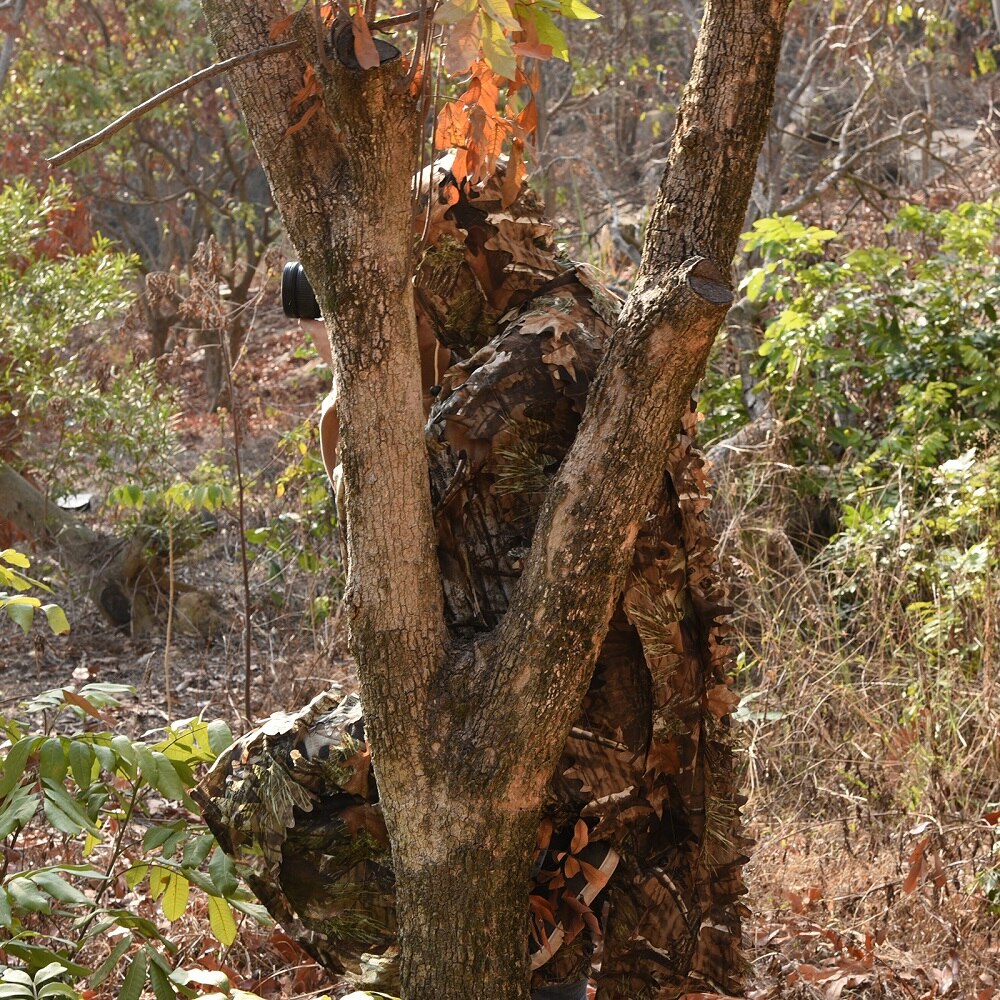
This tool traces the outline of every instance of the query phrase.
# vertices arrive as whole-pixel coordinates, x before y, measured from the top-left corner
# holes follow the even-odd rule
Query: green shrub
[[[153,362],[138,363],[127,353],[116,359],[109,331],[134,298],[129,286],[136,275],[134,259],[118,253],[101,237],[95,238],[89,252],[80,255],[58,247],[59,226],[72,206],[68,190],[54,184],[41,195],[24,180],[0,188],[0,318],[0,421],[22,462],[31,466],[37,478],[44,479],[51,492],[71,491],[84,475],[112,481],[126,477],[146,482],[158,475],[160,464],[175,451],[175,440],[171,427],[175,407],[170,393],[158,383]]]
[[[21,704],[16,715],[0,716],[0,737],[6,740],[0,789],[0,838],[4,846],[0,884],[0,997],[80,996],[79,989],[111,991],[115,996],[136,1000],[148,983],[157,998],[197,996],[206,984],[230,996],[231,988],[223,973],[174,967],[178,947],[158,928],[154,904],[171,924],[184,916],[194,892],[203,896],[211,932],[224,946],[232,943],[237,933],[236,912],[265,921],[264,911],[240,888],[233,865],[198,818],[198,810],[189,793],[197,770],[233,742],[226,724],[195,719],[173,725],[159,742],[136,741],[118,731],[113,717],[123,685],[89,684],[78,690],[51,690]],[[30,857],[33,866],[18,867],[18,857]]]
[[[69,633],[70,627],[66,615],[58,605],[51,603],[42,604],[41,599],[26,592],[33,589],[50,590],[46,585],[25,575],[25,571],[30,569],[30,561],[21,553],[13,549],[0,550],[0,609],[27,634],[33,624],[36,610],[42,611],[52,632],[58,635]]]

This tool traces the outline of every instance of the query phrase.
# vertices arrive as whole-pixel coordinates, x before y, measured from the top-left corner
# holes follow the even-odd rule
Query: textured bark
[[[217,602],[210,594],[177,581],[170,585],[168,556],[151,551],[148,537],[142,530],[127,538],[117,538],[98,533],[60,508],[6,463],[0,460],[0,524],[7,522],[37,545],[49,552],[71,578],[80,585],[108,623],[118,629],[137,635],[150,630],[156,619],[165,620],[169,593],[174,592],[174,622],[179,631],[206,637],[217,631],[221,619]],[[177,559],[182,554],[178,546],[173,553]]]
[[[136,548],[128,543],[101,536],[59,508],[42,493],[5,463],[0,460],[0,519],[8,521],[19,531],[37,544],[50,551],[82,581],[84,589],[107,620],[116,627],[127,627],[131,619],[131,602],[127,594],[126,575],[127,567],[137,556]]]
[[[365,73],[340,64],[335,54],[318,52],[308,3],[293,28],[300,52],[234,69],[233,80],[287,229],[317,293],[333,346],[344,474],[350,575],[346,603],[396,880],[405,1000],[523,1000],[527,993],[525,923],[528,900],[527,872],[547,787],[585,697],[616,606],[628,608],[629,566],[655,496],[663,487],[668,448],[731,299],[728,274],[768,116],[786,0],[709,0],[690,82],[681,107],[667,170],[651,220],[636,288],[622,311],[587,400],[586,417],[547,494],[508,605],[471,624],[453,615],[442,593],[425,449],[412,284],[414,262],[409,185],[418,134],[415,101],[397,89],[403,69],[397,60]],[[221,58],[268,44],[267,25],[284,13],[277,0],[202,0]],[[300,133],[286,135],[307,60],[321,85],[323,107]],[[715,666],[694,654],[683,700],[700,717]],[[691,967],[707,908],[682,901],[680,923],[693,942],[676,952],[677,963]],[[660,989],[665,980],[651,970],[633,997]],[[701,774],[689,761],[676,764],[693,781]],[[635,871],[634,878],[663,886],[660,876]],[[667,815],[654,794],[650,814]]]

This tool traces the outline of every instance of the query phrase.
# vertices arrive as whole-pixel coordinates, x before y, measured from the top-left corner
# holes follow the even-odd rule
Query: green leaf
[[[455,24],[465,19],[478,8],[478,0],[449,0],[437,10],[434,16],[435,22],[443,24]]]
[[[138,760],[136,754],[132,741],[123,735],[115,735],[111,741],[111,747],[117,753],[119,757],[134,769],[137,765]],[[129,776],[132,777],[132,772],[129,772]]]
[[[66,615],[62,608],[57,605],[49,603],[42,605],[41,610],[45,613],[49,627],[54,634],[59,635],[64,635],[70,632],[70,625]]]
[[[235,892],[238,887],[238,882],[235,872],[235,867],[232,861],[225,853],[221,847],[217,847],[209,862],[208,870],[213,883],[221,895],[228,896]]]
[[[214,754],[219,755],[235,743],[232,731],[226,722],[221,720],[213,720],[207,724],[207,734],[209,747]]]
[[[66,753],[61,740],[57,737],[51,737],[44,742],[39,751],[39,773],[41,777],[60,784],[64,781],[67,773],[67,766]]]
[[[30,877],[32,882],[55,899],[61,902],[92,907],[94,902],[84,893],[67,882],[54,871],[44,871],[42,872],[34,872]]]
[[[13,925],[13,916],[8,896],[6,890],[0,887],[0,927],[9,928]]]
[[[553,56],[565,62],[569,62],[569,51],[566,36],[553,19],[549,12],[536,4],[524,9],[524,16],[534,22],[540,43],[551,47]]]
[[[27,1000],[34,1000],[34,991],[31,985],[26,986],[19,984],[7,982],[7,976],[14,972],[18,972],[21,970],[8,970],[4,975],[4,979],[0,984],[0,998],[14,1000],[21,1000],[21,998],[27,998]]]
[[[149,977],[156,1000],[175,1000],[178,994],[171,983],[168,975],[160,966],[160,965],[151,959],[149,967]]]
[[[94,751],[90,744],[78,739],[70,740],[68,751],[70,768],[77,786],[82,790],[88,789],[92,780],[93,765],[95,760]]]
[[[210,833],[206,833],[191,838],[184,848],[182,859],[183,866],[187,868],[199,868],[211,851],[216,842],[214,835]]]
[[[746,294],[751,302],[756,302],[763,287],[766,276],[766,271],[762,268],[754,268],[747,277],[745,288]]]
[[[149,872],[149,866],[144,864],[140,864],[127,869],[124,873],[126,884],[130,890],[134,889],[139,884],[140,884]]]
[[[150,897],[154,900],[158,899],[165,889],[169,881],[170,871],[159,866],[152,866],[149,872],[149,887]]]
[[[44,793],[44,808],[46,816],[50,823],[62,832],[75,837],[86,830],[95,836],[100,836],[100,830],[82,809],[77,801],[69,795],[62,784],[44,778],[42,782]]]
[[[274,922],[267,910],[262,904],[234,897],[228,900],[234,909],[249,916],[262,926],[271,926]]]
[[[145,954],[140,951],[133,958],[128,970],[118,1000],[140,1000],[147,975],[147,962]]]
[[[7,969],[4,973],[3,978],[4,982],[13,983],[24,985],[33,986],[33,981],[29,973],[20,969]]]
[[[131,946],[134,938],[130,932],[126,932],[117,943],[112,951],[90,977],[89,984],[92,989],[99,987],[110,975]]]
[[[172,922],[180,918],[186,910],[190,892],[190,881],[178,872],[171,872],[161,902],[161,907],[165,917]]]
[[[36,986],[55,980],[66,973],[66,966],[61,962],[57,961],[53,961],[37,971],[34,975],[34,982]]]
[[[481,15],[481,37],[484,59],[492,70],[499,75],[511,80],[515,78],[517,70],[516,58],[510,43],[499,24],[495,21]]]
[[[53,997],[66,997],[72,1000],[79,1000],[80,994],[74,987],[66,983],[54,982],[45,985],[37,991],[37,995],[39,999]]]
[[[20,552],[12,548],[8,548],[0,552],[0,558],[9,564],[26,570],[30,568],[30,560]]]
[[[14,956],[30,968],[38,969],[51,963],[58,963],[63,970],[70,976],[76,979],[82,978],[89,975],[91,970],[87,967],[74,962],[50,948],[28,943],[22,940],[4,942],[4,948],[8,955]]]
[[[158,751],[153,751],[152,755],[157,765],[157,775],[155,781],[151,782],[158,791],[170,800],[184,802],[188,800],[187,792],[181,779],[174,765],[167,756]]]
[[[225,900],[214,896],[209,896],[207,900],[211,931],[213,935],[223,946],[228,947],[234,942],[237,936],[237,927],[231,907]]]
[[[479,0],[480,7],[487,16],[499,26],[510,31],[516,31],[521,29],[519,21],[515,18],[508,0]]]
[[[590,20],[600,18],[602,15],[588,7],[580,0],[560,0],[560,13],[565,17],[578,20]]]
[[[26,786],[20,786],[5,800],[0,808],[0,840],[4,839],[14,831],[23,828],[32,818],[37,810],[40,798]]]
[[[42,738],[37,736],[27,736],[17,741],[9,751],[5,760],[2,776],[0,776],[0,798],[7,796],[10,792],[20,781],[23,776],[28,758]]]
[[[132,746],[134,752],[141,771],[142,779],[155,788],[159,773],[159,767],[157,762],[154,757],[153,753],[144,743],[136,742]]]
[[[3,609],[11,620],[20,627],[25,635],[29,634],[34,618],[34,607],[29,603],[17,603],[5,600],[3,603]]]
[[[171,974],[170,979],[181,986],[186,986],[192,983],[203,986],[214,987],[228,992],[230,985],[228,976],[223,971],[194,968],[192,969],[176,969]]]
[[[202,890],[207,895],[217,895],[218,893],[214,883],[208,875],[195,869],[183,868],[182,871],[185,877],[195,886]]]
[[[11,879],[6,888],[14,909],[21,910],[31,913],[50,913],[52,908],[49,897],[40,892],[26,877],[21,876]],[[9,952],[14,942],[5,942],[5,947]]]

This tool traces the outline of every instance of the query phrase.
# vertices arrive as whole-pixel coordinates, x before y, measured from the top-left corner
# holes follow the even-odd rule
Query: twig
[[[388,31],[400,25],[411,23],[419,19],[421,15],[421,11],[413,11],[402,14],[393,15],[377,20],[368,22],[369,26],[371,30]]]
[[[85,152],[101,144],[126,126],[173,97],[184,92],[200,82],[225,72],[238,65],[295,49],[299,44],[297,40],[291,40],[244,53],[211,65],[172,85],[121,116],[103,129],[46,160],[51,167],[61,166]]]
[[[235,465],[237,476],[238,522],[241,560],[244,613],[244,714],[248,727],[252,720],[251,674],[252,668],[252,656],[251,647],[253,636],[251,597],[249,579],[249,567],[246,536],[245,487],[241,458],[242,438],[238,405],[232,374],[233,365],[227,329],[220,329],[219,333],[230,400],[230,412],[233,430]]]

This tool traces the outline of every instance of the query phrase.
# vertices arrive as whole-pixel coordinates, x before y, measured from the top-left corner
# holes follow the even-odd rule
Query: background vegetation
[[[66,522],[100,541],[87,560],[125,551],[123,577],[145,598],[123,634],[97,615],[80,561],[4,509],[0,524],[0,755],[2,996],[285,996],[335,988],[239,889],[234,869],[200,824],[188,792],[195,773],[253,716],[295,707],[332,683],[352,686],[336,600],[342,583],[335,507],[318,460],[313,418],[329,374],[307,340],[275,307],[273,269],[282,257],[277,219],[224,80],[204,85],[60,172],[40,159],[213,58],[194,2],[77,0],[73,3],[0,4],[0,298],[0,483],[27,483]],[[998,275],[997,8],[984,0],[933,0],[922,5],[809,0],[792,7],[776,110],[740,259],[741,292],[702,388],[703,440],[715,467],[722,566],[732,580],[750,830],[756,835],[750,948],[757,996],[997,996],[1000,899],[1000,517],[1000,279]],[[568,28],[570,60],[547,62],[534,174],[569,254],[597,265],[611,287],[627,288],[697,30],[698,3],[603,0],[603,18]],[[44,607],[47,625],[15,609]]]

